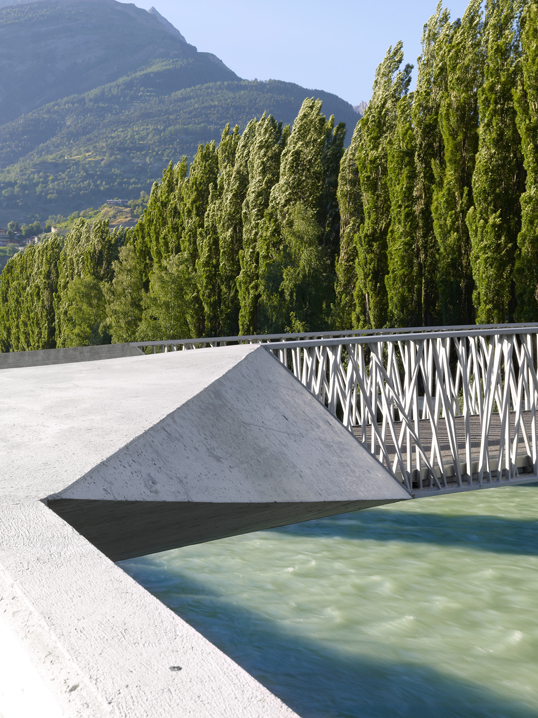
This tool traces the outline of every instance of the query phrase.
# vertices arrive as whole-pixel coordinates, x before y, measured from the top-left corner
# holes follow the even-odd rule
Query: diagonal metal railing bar
[[[379,335],[385,336],[390,335],[411,334],[430,334],[436,332],[446,333],[457,330],[464,331],[482,329],[487,330],[506,327],[506,324],[489,324],[487,325],[470,325],[419,327],[368,329],[276,334],[264,334],[193,338],[170,340],[154,340],[131,342],[133,346],[142,348],[147,347],[156,348],[169,346],[174,347],[196,348],[213,347],[239,343],[276,343],[296,341],[350,337],[359,336],[363,337]],[[533,323],[510,324],[513,328],[523,328],[537,326]]]
[[[538,394],[538,323],[523,324],[416,328],[205,338],[132,343],[143,350],[156,352],[186,350],[237,343],[261,343],[380,461],[416,496],[538,481],[538,444],[536,414]]]

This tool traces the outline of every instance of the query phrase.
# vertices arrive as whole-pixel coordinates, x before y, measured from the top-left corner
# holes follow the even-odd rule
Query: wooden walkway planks
[[[443,417],[437,420],[437,432],[448,488],[456,489],[458,486],[455,474],[453,457],[451,451],[446,422]],[[493,467],[497,467],[501,435],[501,422],[499,413],[494,413],[491,418],[487,444],[490,461]],[[437,471],[438,478],[441,474],[437,459],[432,457],[432,423],[428,419],[418,421],[418,435],[423,448]],[[522,481],[532,479],[532,462],[522,437],[522,428],[521,426],[517,450],[519,475]],[[471,443],[471,460],[475,471],[478,461],[481,443],[481,421],[478,415],[469,416]],[[423,461],[421,461],[421,480],[416,469],[416,443],[410,436],[410,447],[412,454],[411,464],[413,468],[413,488],[431,491],[434,487],[430,485]],[[455,421],[459,458],[464,470],[466,461],[464,417],[456,417]],[[385,445],[392,464],[396,456],[395,445],[388,427],[385,434]],[[522,412],[522,417],[529,443],[531,447],[531,412]],[[354,426],[351,431],[361,443],[364,441],[363,426]],[[373,429],[371,424],[366,426],[366,447],[370,450]],[[464,486],[478,486],[478,478],[475,473],[471,484],[468,475],[463,477]],[[514,436],[515,412],[510,412],[510,435],[512,442]],[[403,462],[407,467],[407,438],[402,447]],[[395,422],[396,433],[399,437],[402,422]],[[376,444],[376,455],[379,459],[379,445]],[[396,475],[401,479],[401,473],[397,467]],[[378,429],[382,432],[382,423],[378,422]]]

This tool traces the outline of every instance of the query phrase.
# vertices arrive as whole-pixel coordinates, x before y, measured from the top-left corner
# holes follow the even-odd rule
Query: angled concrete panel
[[[114,361],[26,370],[15,379],[22,385],[11,402],[11,430],[20,436],[34,426],[31,454],[6,465],[12,489],[21,491],[21,476],[32,477],[45,469],[47,481],[36,495],[115,561],[150,552],[409,498],[407,493],[329,413],[262,347],[242,346],[119,359]]]

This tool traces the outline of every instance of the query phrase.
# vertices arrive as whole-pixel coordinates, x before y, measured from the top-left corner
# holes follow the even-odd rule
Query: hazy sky
[[[199,50],[213,52],[241,77],[248,79],[276,79],[294,82],[311,89],[322,89],[337,94],[354,105],[369,99],[375,70],[389,46],[403,39],[406,61],[415,64],[420,51],[420,39],[423,25],[436,9],[436,0],[415,0],[411,2],[396,0],[272,0],[265,2],[254,0],[198,0],[187,2],[175,0],[134,0],[137,6],[149,9],[152,5],[181,31],[187,40]],[[451,0],[447,5],[453,19],[462,16],[468,0]]]

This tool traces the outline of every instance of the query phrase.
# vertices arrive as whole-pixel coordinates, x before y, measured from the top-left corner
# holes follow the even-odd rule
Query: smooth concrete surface
[[[16,352],[0,353],[0,369],[28,367],[49,365],[78,362],[83,362],[132,356],[143,354],[141,350],[126,343],[118,344],[50,349]]]
[[[0,676],[0,713],[6,718],[60,718],[101,718],[113,716],[128,718],[263,718],[292,718],[297,715],[247,673],[151,595],[43,504],[38,503],[0,506],[0,635],[12,635],[16,647]],[[21,707],[34,705],[41,701],[47,712],[23,713]],[[0,654],[8,647],[2,644]]]
[[[249,345],[5,370],[0,372],[0,636],[15,647],[12,660],[0,674],[0,716],[21,718],[12,708],[17,699],[41,702],[53,716],[160,718],[187,716],[206,718],[250,718],[295,715],[292,711],[112,563],[115,559],[408,498],[407,493],[265,348]]]

